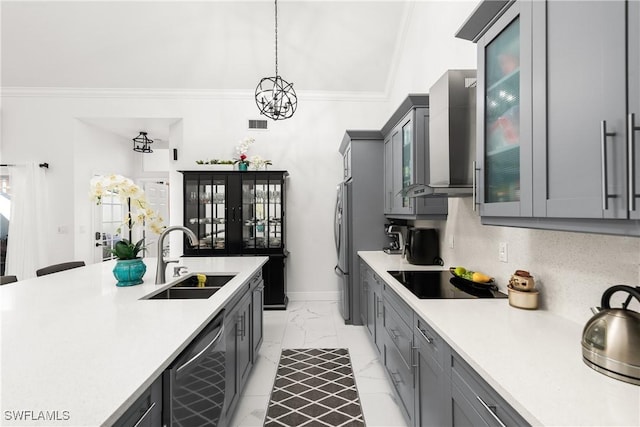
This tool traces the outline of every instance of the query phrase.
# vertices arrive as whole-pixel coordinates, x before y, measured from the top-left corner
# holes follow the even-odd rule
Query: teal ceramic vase
[[[119,287],[134,286],[143,283],[142,277],[143,277],[146,271],[146,266],[144,263],[142,257],[129,260],[118,260],[113,270],[113,274],[118,281],[115,285]]]
[[[249,166],[245,163],[239,163],[239,170],[242,171],[247,171],[248,167]]]

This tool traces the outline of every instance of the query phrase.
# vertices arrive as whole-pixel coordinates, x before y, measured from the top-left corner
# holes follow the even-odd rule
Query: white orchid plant
[[[121,233],[122,228],[127,226],[131,231],[136,224],[146,224],[152,232],[159,234],[165,228],[163,224],[163,218],[152,209],[149,206],[143,190],[130,179],[120,175],[112,174],[110,175],[93,177],[90,181],[90,197],[98,205],[102,204],[102,199],[105,194],[112,194],[117,196],[123,203],[128,205],[129,209],[125,216],[121,225],[117,228],[117,233]],[[144,238],[134,243],[126,239],[123,239],[117,242],[112,252],[118,259],[135,259],[140,251],[144,248]]]
[[[237,156],[234,160],[234,163],[241,163],[249,166],[250,162],[247,158],[247,153],[250,147],[255,141],[255,138],[247,137],[241,140],[235,150]]]

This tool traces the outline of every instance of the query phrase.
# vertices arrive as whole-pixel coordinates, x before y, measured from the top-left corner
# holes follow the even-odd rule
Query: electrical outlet
[[[500,242],[499,245],[499,261],[504,262],[508,262],[508,246],[506,242]]]

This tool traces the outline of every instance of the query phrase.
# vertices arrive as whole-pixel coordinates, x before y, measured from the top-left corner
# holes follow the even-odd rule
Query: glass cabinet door
[[[225,231],[226,215],[226,196],[227,186],[224,177],[219,178],[207,176],[192,176],[185,179],[185,218],[186,226],[196,234],[199,240],[198,249],[220,250],[224,251],[226,247],[226,235]]]
[[[413,180],[414,172],[413,167],[414,163],[413,152],[413,121],[411,119],[402,126],[402,189],[406,188],[413,184]],[[402,208],[410,208],[410,198],[406,197],[402,197]]]
[[[283,188],[281,178],[257,177],[246,176],[242,180],[242,205],[243,221],[242,228],[243,252],[258,253],[267,251],[271,249],[282,250],[283,244]]]
[[[483,102],[479,103],[480,131],[481,143],[478,147],[478,159],[481,172],[478,189],[481,205],[480,211],[482,216],[531,216],[533,199],[532,164],[532,2],[515,2],[491,27],[478,42],[478,89]]]
[[[518,17],[494,39],[486,46],[485,141],[486,146],[485,163],[485,203],[503,202],[514,202],[520,200],[520,56],[520,22]]]

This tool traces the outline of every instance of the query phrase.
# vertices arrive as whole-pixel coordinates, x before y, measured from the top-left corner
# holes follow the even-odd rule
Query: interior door
[[[100,205],[94,205],[94,252],[94,262],[100,262],[113,259],[114,255],[111,252],[117,242],[124,237],[127,238],[126,230],[122,229],[122,226],[126,211],[126,206],[122,204],[117,195],[110,193],[104,194]]]
[[[170,224],[169,215],[169,183],[162,181],[154,181],[150,182],[145,182],[143,188],[150,208],[159,214],[164,219],[163,224],[168,226]],[[144,232],[145,242],[145,256],[156,256],[157,252],[157,247],[158,235],[152,232],[148,229],[148,225],[145,224]]]

